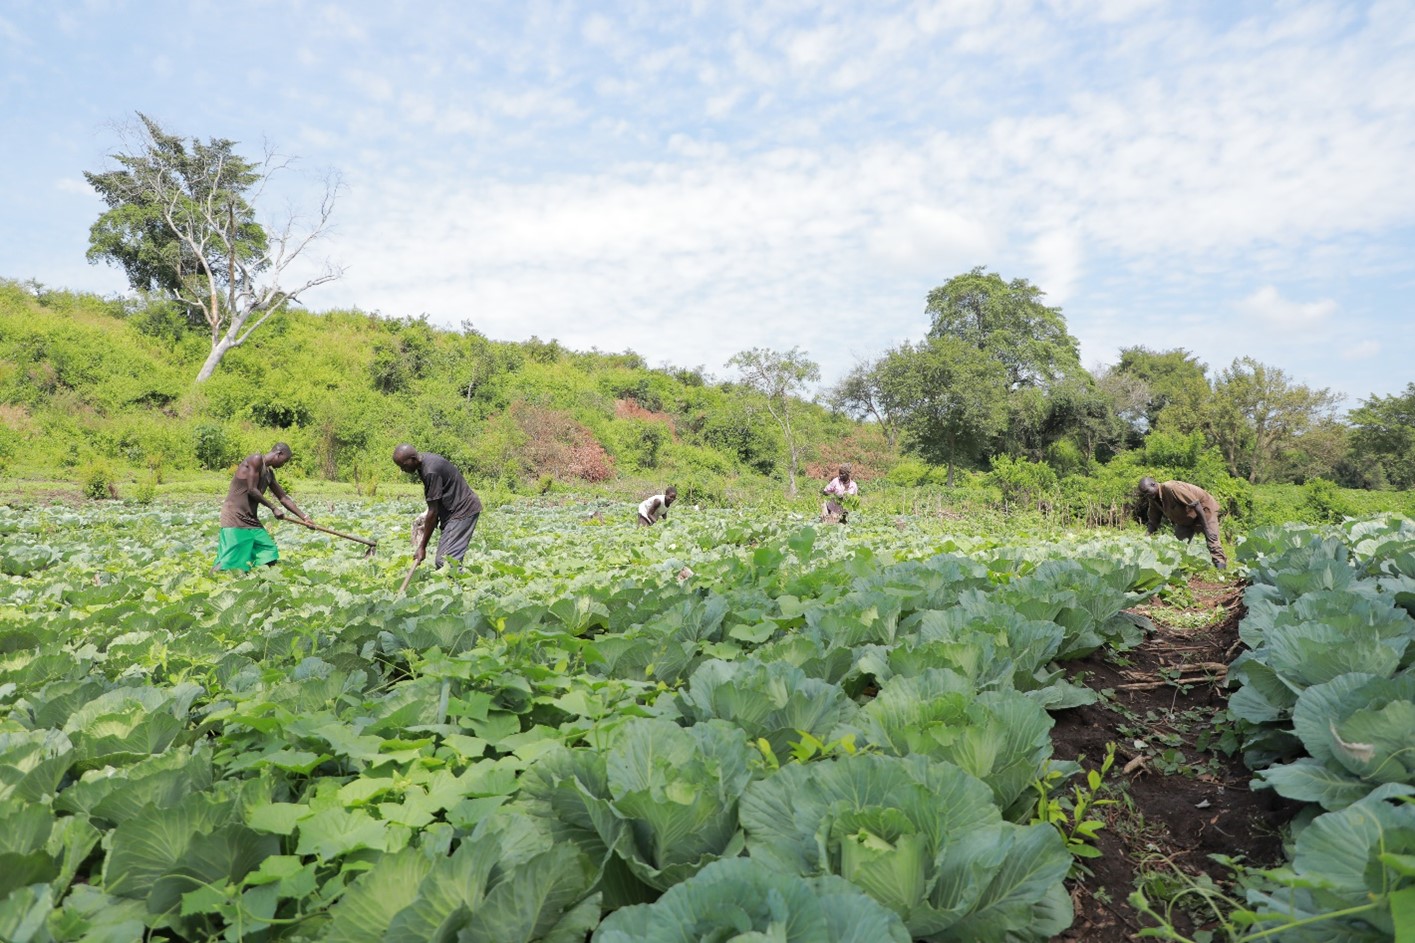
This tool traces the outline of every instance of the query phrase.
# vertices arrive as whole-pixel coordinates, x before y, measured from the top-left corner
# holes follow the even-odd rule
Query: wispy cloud
[[[1366,340],[1350,346],[1343,350],[1341,354],[1342,359],[1346,361],[1354,361],[1365,360],[1376,356],[1383,350],[1380,342],[1373,340]]]
[[[558,336],[562,341],[718,365],[742,346],[806,347],[831,377],[893,343],[922,334],[924,294],[975,264],[1034,282],[1064,311],[1088,362],[1111,360],[1120,343],[1160,345],[1179,324],[1184,345],[1218,366],[1244,353],[1286,368],[1305,383],[1332,385],[1330,351],[1358,350],[1370,380],[1393,392],[1407,382],[1386,352],[1344,342],[1335,323],[1372,325],[1411,314],[1395,284],[1414,281],[1415,190],[1405,181],[1415,156],[1415,22],[1402,0],[1358,4],[1198,5],[1159,0],[909,0],[862,5],[833,2],[551,5],[510,8],[428,1],[413,18],[396,5],[269,4],[265,23],[176,26],[130,8],[56,26],[63,14],[6,14],[0,28],[89,57],[121,86],[47,63],[29,83],[43,98],[23,125],[1,117],[8,139],[67,138],[67,154],[33,159],[41,184],[88,167],[72,140],[99,154],[98,123],[156,99],[173,131],[293,144],[311,166],[339,166],[350,184],[328,252],[349,265],[350,274],[309,301],[431,315],[450,326],[469,316],[495,337]],[[257,84],[229,90],[214,71],[175,88],[152,75],[149,63],[180,40],[220,54],[238,49]],[[260,53],[271,31],[312,40]],[[26,194],[22,181],[0,204],[7,219]],[[90,218],[68,220],[79,254]]]
[[[1303,303],[1283,298],[1274,286],[1268,285],[1262,287],[1237,303],[1236,307],[1245,314],[1278,328],[1302,329],[1313,326],[1325,320],[1338,310],[1335,300],[1327,299]]]

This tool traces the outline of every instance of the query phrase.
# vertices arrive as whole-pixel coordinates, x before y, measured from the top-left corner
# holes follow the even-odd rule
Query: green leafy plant
[[[216,424],[202,424],[193,429],[193,451],[200,467],[212,470],[223,470],[237,460],[238,446],[231,438],[224,427]]]
[[[981,943],[1048,939],[1071,924],[1071,908],[1062,881],[1071,860],[1057,831],[1047,825],[1019,826],[1003,821],[986,785],[957,767],[918,756],[902,758],[860,754],[820,763],[786,765],[764,780],[751,783],[742,798],[740,816],[751,857],[784,872],[810,877],[832,873],[848,880],[900,915],[914,938],[926,940],[972,940]]]
[[[828,759],[838,756],[851,756],[862,751],[856,744],[855,734],[848,734],[836,740],[828,741],[821,740],[804,731],[799,731],[800,740],[789,743],[788,762],[805,763]],[[782,764],[771,744],[766,738],[759,738],[754,744],[761,754],[764,767],[773,772],[780,769]]]
[[[666,943],[695,943],[700,940],[759,938],[791,943],[909,943],[911,936],[898,915],[870,898],[856,886],[832,874],[809,878],[776,871],[748,857],[715,862],[667,892],[656,903],[623,908],[610,915],[593,934],[592,943],[640,943],[649,939]]]
[[[1117,804],[1115,799],[1099,798],[1106,776],[1113,767],[1116,749],[1114,743],[1108,743],[1100,768],[1086,771],[1084,784],[1072,784],[1069,795],[1064,791],[1065,775],[1061,770],[1050,770],[1032,784],[1038,801],[1032,822],[1052,824],[1062,837],[1069,853],[1079,859],[1097,859],[1102,855],[1094,843],[1100,830],[1105,828],[1105,821],[1095,816],[1095,810]],[[1084,865],[1077,861],[1077,867],[1084,871]]]
[[[112,467],[105,462],[93,462],[85,468],[81,474],[82,489],[85,497],[95,500],[109,499],[117,496],[115,473]]]

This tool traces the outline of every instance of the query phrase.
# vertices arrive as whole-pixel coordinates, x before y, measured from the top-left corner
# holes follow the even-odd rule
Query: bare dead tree
[[[342,277],[344,268],[325,259],[319,271],[293,285],[283,283],[293,264],[317,241],[329,232],[332,214],[343,186],[337,174],[326,175],[317,212],[309,219],[290,209],[281,224],[267,228],[256,222],[254,205],[265,193],[272,178],[291,169],[295,159],[282,156],[267,144],[260,162],[251,162],[234,153],[235,142],[219,139],[185,141],[166,132],[153,120],[139,113],[141,124],[124,132],[125,148],[112,156],[121,169],[85,176],[110,207],[91,228],[89,259],[110,261],[124,268],[134,289],[159,292],[183,306],[195,323],[204,322],[210,333],[211,351],[195,379],[199,383],[209,378],[229,351],[244,344],[255,331],[286,306],[299,303],[306,291]]]

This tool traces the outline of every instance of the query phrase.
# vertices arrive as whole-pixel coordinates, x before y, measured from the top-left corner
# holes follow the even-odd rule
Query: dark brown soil
[[[1211,721],[1221,717],[1226,706],[1225,669],[1240,649],[1241,585],[1192,581],[1189,587],[1196,604],[1185,610],[1156,603],[1137,609],[1158,627],[1139,647],[1119,657],[1105,649],[1070,665],[1072,678],[1111,696],[1095,704],[1058,713],[1052,734],[1057,759],[1083,759],[1086,769],[1099,767],[1109,743],[1116,743],[1116,759],[1101,795],[1118,801],[1097,813],[1108,822],[1097,843],[1102,856],[1086,862],[1092,873],[1068,881],[1077,913],[1072,929],[1056,939],[1092,943],[1130,943],[1149,924],[1126,902],[1140,877],[1175,869],[1194,875],[1204,872],[1226,884],[1227,871],[1208,856],[1220,853],[1259,867],[1275,866],[1282,858],[1281,829],[1297,808],[1269,791],[1251,791],[1251,775],[1238,755],[1223,754]],[[1180,628],[1195,624],[1218,606],[1224,609],[1223,621],[1201,628]],[[1200,739],[1214,739],[1201,750]]]

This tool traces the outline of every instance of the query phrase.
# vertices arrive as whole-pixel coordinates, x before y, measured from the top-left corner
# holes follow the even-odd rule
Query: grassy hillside
[[[637,353],[572,352],[553,341],[497,342],[472,331],[443,331],[420,319],[394,319],[357,312],[283,312],[227,357],[212,380],[198,386],[192,382],[209,347],[205,335],[163,304],[142,305],[59,291],[44,291],[0,281],[0,464],[11,478],[51,478],[93,485],[107,475],[123,490],[161,487],[226,471],[241,456],[285,439],[296,452],[286,477],[346,483],[362,493],[403,479],[388,457],[394,445],[404,440],[453,458],[477,486],[521,491],[570,486],[631,495],[672,482],[687,499],[711,501],[782,490],[782,439],[759,397],[733,384],[713,382],[694,371],[651,369]],[[803,402],[800,423],[814,472],[841,460],[854,461],[866,477],[894,461],[876,431]]]
[[[487,498],[570,489],[633,502],[671,482],[693,504],[780,502],[785,487],[782,436],[756,393],[688,370],[650,369],[638,353],[572,352],[554,341],[498,342],[470,330],[441,330],[420,319],[394,319],[357,312],[284,312],[228,357],[210,381],[192,383],[209,347],[205,330],[193,330],[171,307],[55,291],[0,280],[0,494],[32,498],[54,490],[131,498],[220,494],[238,457],[284,439],[296,455],[281,477],[296,482],[303,495],[414,494],[417,488],[390,463],[391,448],[402,440],[450,456]],[[944,470],[892,453],[877,429],[802,402],[796,425],[806,446],[800,510],[814,506],[816,486],[841,461],[852,461],[866,486],[861,508],[883,514],[1052,518],[1054,523],[1125,524],[1140,475],[1191,480],[1213,492],[1226,508],[1226,530],[1291,520],[1322,521],[1377,511],[1415,512],[1415,493],[1349,491],[1316,478],[1305,485],[1252,486],[1229,475],[1216,451],[1200,436],[1149,435],[1143,444],[1081,474],[1064,474],[1046,463],[998,455],[988,468],[963,472],[956,488],[943,488]]]

